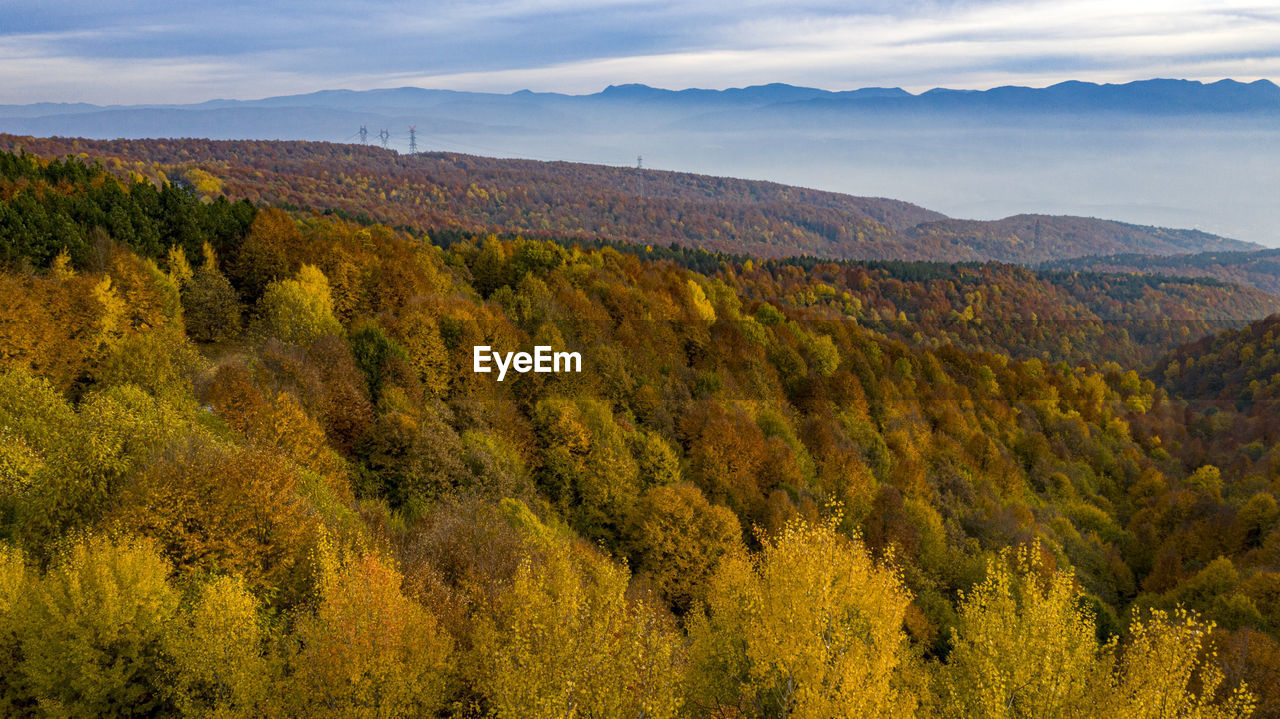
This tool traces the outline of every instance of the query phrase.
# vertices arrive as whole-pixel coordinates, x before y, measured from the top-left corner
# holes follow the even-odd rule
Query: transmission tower
[[[361,125],[359,131],[360,143],[363,145],[367,144],[368,131],[366,125]]]
[[[382,146],[385,150],[388,146],[388,142],[390,137],[390,132],[385,128],[379,131],[379,137],[381,141]]]
[[[643,159],[641,155],[637,155],[636,168],[637,170],[643,169]]]
[[[416,133],[416,126],[410,126],[409,131],[409,150],[410,154],[417,154]]]

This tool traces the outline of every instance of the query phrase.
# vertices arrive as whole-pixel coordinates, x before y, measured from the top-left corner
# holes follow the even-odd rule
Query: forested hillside
[[[1069,256],[1108,254],[1111,248],[1123,246],[1134,252],[1163,255],[1192,251],[1196,248],[1213,249],[1237,249],[1232,241],[1194,230],[1174,230],[1087,218],[1038,215],[1020,215],[991,222],[948,220],[926,222],[910,229],[908,233],[916,243],[949,244],[964,248],[970,255],[962,259],[1033,263]]]
[[[832,262],[810,257],[772,260],[618,243],[614,247],[647,258],[666,258],[702,273],[714,273],[732,265],[743,280],[743,292],[770,298],[782,292],[792,304],[850,319],[894,338],[928,344],[953,343],[965,348],[1058,361],[1118,361],[1135,367],[1186,341],[1280,311],[1280,297],[1208,279],[1162,278],[1028,270],[1017,266],[988,263]],[[32,157],[1,155],[0,229],[7,238],[0,255],[11,266],[27,261],[43,267],[64,250],[74,264],[90,263],[108,240],[118,241],[145,255],[159,257],[174,243],[190,257],[199,257],[204,237],[216,252],[227,254],[258,211],[249,201],[203,200],[197,186],[155,185],[141,174],[145,166],[132,170],[132,182],[121,180],[101,166],[75,161],[41,162]],[[437,244],[483,239],[483,234],[446,230],[433,233]],[[192,177],[207,190],[221,183],[216,177]],[[572,237],[552,236],[553,241],[568,247],[579,241]],[[246,275],[269,271],[245,266]]]
[[[836,259],[955,261],[993,260],[1031,264],[1052,259],[1137,251],[1155,254],[1258,249],[1255,245],[1199,232],[1138,226],[1080,217],[1021,216],[995,222],[957,221],[902,201],[857,197],[769,183],[681,173],[571,163],[497,159],[446,153],[401,154],[368,146],[307,142],[176,140],[123,140],[105,141],[0,135],[0,150],[25,150],[51,159],[88,152],[118,173],[138,172],[156,179],[167,176],[195,185],[200,193],[297,208],[326,209],[422,232],[445,229],[506,232],[666,245],[672,243],[717,251],[777,258],[804,254]]]
[[[1273,316],[1236,331],[1227,331],[1179,348],[1161,360],[1154,369],[1155,373],[1163,377],[1171,390],[1189,398],[1235,402],[1242,407],[1263,405],[1280,400],[1280,316]]]
[[[1207,277],[1254,287],[1275,294],[1280,294],[1280,249],[1251,252],[1219,252],[1164,256],[1137,254],[1114,255],[1103,257],[1089,257],[1046,263],[1047,267],[1060,270],[1139,274],[1190,277]]]
[[[137,181],[79,162],[0,154],[0,705],[8,716],[987,717],[1062,716],[1206,717],[1280,716],[1280,437],[1245,406],[1196,406],[1180,373],[1191,364],[1257,363],[1229,384],[1265,380],[1275,318],[1157,357],[1226,321],[1245,322],[1278,310],[1275,296],[1215,281],[1035,272],[1014,266],[773,260],[453,232],[444,245],[421,233],[220,198],[235,174],[185,174],[190,186],[161,183],[149,157],[119,162]],[[516,351],[542,345],[582,353],[583,373],[494,376],[471,371],[473,345]],[[1237,420],[1271,432],[1232,432]],[[337,190],[318,211],[349,201]]]

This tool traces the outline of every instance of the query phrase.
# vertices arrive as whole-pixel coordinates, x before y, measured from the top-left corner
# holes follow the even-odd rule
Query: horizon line
[[[718,93],[776,87],[783,87],[834,94],[854,93],[869,90],[899,91],[911,97],[919,97],[935,92],[970,92],[979,93],[1005,89],[1047,90],[1065,85],[1087,85],[1101,88],[1110,87],[1123,87],[1155,82],[1182,83],[1207,87],[1227,83],[1245,86],[1264,85],[1280,88],[1276,81],[1263,77],[1252,80],[1240,80],[1230,77],[1224,77],[1214,80],[1201,80],[1173,77],[1148,77],[1124,82],[1099,82],[1088,80],[1072,79],[1039,86],[1031,85],[1003,84],[982,88],[949,87],[937,86],[916,92],[895,85],[871,85],[842,89],[834,89],[776,81],[741,86],[668,88],[640,82],[610,84],[594,92],[576,93],[526,88],[505,92],[408,85],[391,86],[356,89],[345,87],[325,88],[289,94],[245,98],[217,97],[191,102],[153,102],[100,104],[76,100],[58,101],[47,100],[24,103],[0,103],[0,107],[27,107],[41,105],[86,105],[99,108],[189,106],[220,102],[255,102],[274,99],[311,96],[326,93],[365,93],[410,90],[509,97],[523,94],[569,97],[594,97],[615,89],[640,88],[671,93],[698,92]]]

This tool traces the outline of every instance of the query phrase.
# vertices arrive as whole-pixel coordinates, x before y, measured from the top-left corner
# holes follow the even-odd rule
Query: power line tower
[[[636,169],[639,170],[643,169],[643,159],[641,155],[638,155],[636,162]]]
[[[379,131],[379,136],[383,148],[387,149],[390,136],[390,132],[385,128]]]
[[[360,143],[363,145],[367,144],[368,132],[366,125],[361,125],[359,131]]]
[[[410,126],[409,131],[409,150],[410,154],[417,154],[416,133],[416,126]]]

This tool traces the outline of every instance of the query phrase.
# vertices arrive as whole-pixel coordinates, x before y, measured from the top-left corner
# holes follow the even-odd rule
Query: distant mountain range
[[[1182,80],[1151,80],[1115,85],[1071,81],[1044,88],[1000,87],[984,91],[936,89],[914,95],[897,87],[834,91],[775,84],[720,90],[667,90],[636,84],[611,86],[595,94],[575,95],[522,91],[504,95],[408,87],[365,91],[333,90],[252,100],[213,100],[197,104],[116,106],[48,103],[0,106],[0,130],[22,134],[97,137],[209,137],[215,139],[282,139],[347,140],[361,123],[374,129],[395,128],[399,145],[406,126],[421,125],[424,133],[588,129],[607,123],[615,129],[652,129],[654,122],[687,127],[742,126],[803,118],[820,123],[835,115],[994,116],[1122,114],[1145,116],[1170,116],[1199,114],[1280,117],[1280,87],[1266,80],[1248,83],[1226,80],[1208,84]]]
[[[899,88],[865,88],[840,92],[775,83],[723,90],[668,90],[636,84],[615,85],[584,96],[527,91],[499,94],[408,87],[365,91],[335,90],[251,100],[217,100],[185,105],[104,106],[49,103],[0,107],[0,131],[23,135],[96,138],[179,138],[301,140],[346,143],[365,143],[408,153],[411,126],[417,150],[605,165],[646,167],[765,180],[856,195],[900,198],[957,217],[992,219],[1030,213],[1110,217],[1140,226],[1193,227],[1218,235],[1280,246],[1280,206],[1273,200],[1280,158],[1280,88],[1270,82],[1148,80],[1114,85],[1067,81],[1047,88],[1001,87],[983,91],[940,89],[914,94]],[[1024,259],[1062,256],[1044,244],[1055,239],[1042,233]],[[936,226],[927,231],[944,236],[952,230]]]
[[[998,261],[1031,264],[1048,260],[1126,252],[1161,254],[1260,249],[1256,245],[1193,230],[1176,230],[1081,217],[1024,214],[996,221],[957,220],[904,201],[853,196],[771,183],[684,173],[572,163],[490,158],[448,153],[426,153],[410,156],[360,145],[300,142],[180,140],[63,140],[0,135],[0,150],[22,150],[48,157],[84,155],[122,173],[163,174],[200,186],[210,175],[227,195],[290,208],[332,212],[430,232],[505,232],[662,245],[672,244],[767,257],[806,255],[837,259],[941,261]]]

